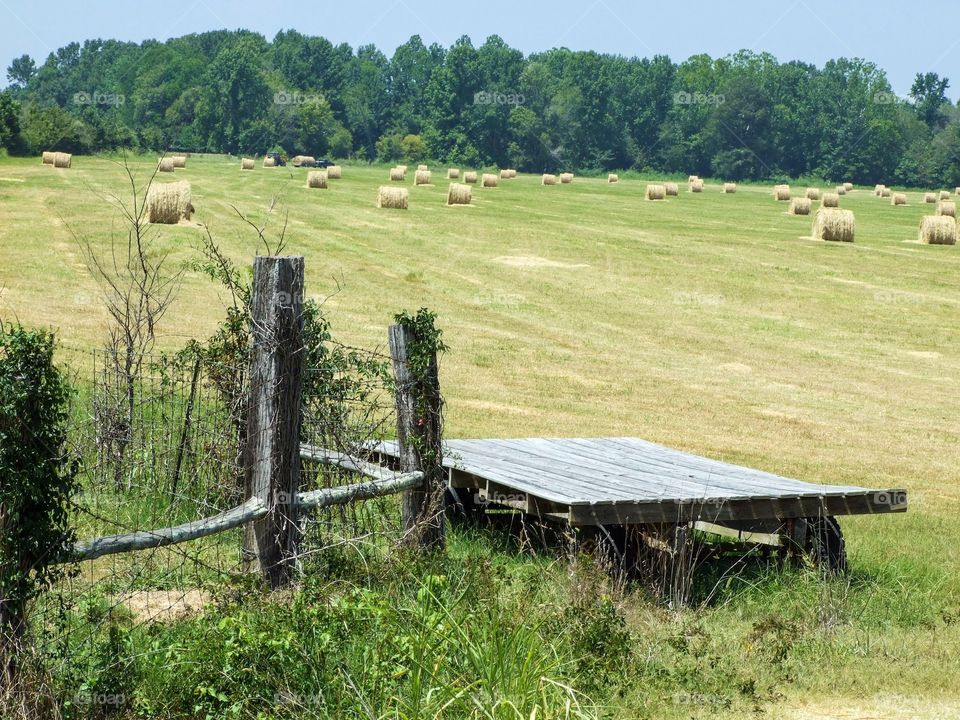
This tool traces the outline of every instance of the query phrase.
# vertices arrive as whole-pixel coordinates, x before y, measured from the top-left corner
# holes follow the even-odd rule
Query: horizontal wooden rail
[[[239,527],[266,516],[268,510],[261,498],[252,498],[243,504],[214,516],[171,527],[96,538],[78,543],[74,546],[73,559],[78,561],[95,559],[107,555],[139,550],[151,549],[198,539]],[[300,450],[303,459],[336,466],[371,477],[371,481],[305,492],[297,493],[295,507],[307,510],[346,504],[356,501],[398,493],[423,484],[423,473],[417,472],[403,474],[332,451],[305,446]]]

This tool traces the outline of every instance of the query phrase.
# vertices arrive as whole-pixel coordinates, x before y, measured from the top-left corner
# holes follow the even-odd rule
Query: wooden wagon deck
[[[625,525],[663,523],[702,522],[738,527],[805,517],[901,512],[907,509],[907,493],[901,489],[879,489],[810,483],[698,456],[634,438],[454,440],[444,442],[444,466],[449,470],[449,485],[453,490],[475,493],[482,502],[507,507],[580,525]],[[397,459],[397,443],[385,442],[377,448],[387,463]]]

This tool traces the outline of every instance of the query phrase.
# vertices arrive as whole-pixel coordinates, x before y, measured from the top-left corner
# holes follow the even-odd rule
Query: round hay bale
[[[272,156],[268,155],[264,157],[263,163],[263,167],[267,168],[276,167],[275,160]]]
[[[302,163],[303,157],[305,157],[301,155],[297,155],[290,158],[290,164],[295,167],[299,167]]]
[[[724,183],[722,190],[722,194],[735,194],[737,189],[735,183]]]
[[[556,185],[558,181],[557,176],[552,174],[543,174],[541,184],[545,186],[551,185]]]
[[[805,198],[812,200],[821,200],[821,191],[817,188],[807,188],[805,192]]]
[[[791,195],[789,186],[782,185],[778,186],[774,189],[774,197],[776,201],[791,201]],[[803,198],[808,200],[810,198]]]
[[[478,173],[474,171],[468,171],[464,173],[464,182],[471,184],[477,183],[478,179]]]
[[[424,170],[418,169],[415,174],[415,185],[419,186],[424,185],[422,186],[431,185],[431,179],[432,173],[428,170]]]
[[[180,155],[176,156],[172,156],[171,159],[173,163],[174,168],[182,169],[186,167],[186,163],[187,159],[185,156]]]
[[[666,199],[666,189],[664,185],[660,184],[651,184],[646,186],[646,191],[645,195],[646,199],[651,201],[662,200]]]
[[[835,193],[823,193],[821,200],[821,207],[835,208],[839,207],[839,195]]]
[[[696,175],[689,175],[688,178],[688,183],[693,183],[701,179]]]
[[[956,217],[956,204],[952,201],[940,201],[937,206],[936,215],[939,216],[943,216]]]
[[[191,186],[188,180],[170,183],[155,183],[150,186],[146,200],[147,209],[146,213],[148,222],[158,224],[175,224],[182,220],[190,220],[191,216],[194,211],[191,200]]]
[[[314,156],[300,156],[300,161],[299,166],[314,166],[316,161]]]
[[[159,160],[158,167],[158,172],[169,172],[171,173],[175,171],[175,169],[172,158],[164,157]]]
[[[615,184],[619,182],[619,178],[617,174],[611,174],[613,173],[609,174],[608,175],[608,183],[611,184]]]
[[[472,200],[472,187],[465,184],[451,183],[448,190],[447,206],[460,205],[470,205]]]
[[[844,182],[842,186],[846,192],[851,192],[854,188],[854,184],[850,182]]]
[[[892,192],[890,188],[885,187],[881,189],[881,197],[883,198],[887,198],[891,197]]]
[[[42,164],[47,165],[53,165],[56,153],[52,151],[42,151]]]
[[[574,179],[574,173],[561,173],[559,177],[561,184],[571,184]]]
[[[449,168],[447,172],[447,179],[460,179],[460,170],[456,168]]]
[[[679,187],[678,183],[672,182],[668,182],[664,184],[667,197],[668,196],[679,196]]]
[[[338,165],[331,165],[326,168],[327,179],[342,179],[342,167]]]
[[[321,171],[309,171],[307,178],[306,187],[309,188],[326,189],[328,186],[328,173]]]
[[[511,178],[510,169],[500,169],[499,174],[499,178],[502,180],[509,179]]]
[[[53,166],[56,168],[67,169],[71,168],[72,164],[72,154],[60,152],[56,152],[54,156]]]
[[[243,158],[241,162],[241,170],[246,171],[250,171],[254,170],[255,166],[255,162],[253,159]]]
[[[878,197],[882,197],[882,191],[885,186],[882,184],[876,184],[874,190],[874,195]]]
[[[702,193],[704,188],[704,182],[701,178],[689,183],[689,192],[694,193]]]
[[[928,203],[932,204],[938,202],[938,197],[936,193],[928,192],[924,194],[924,203]]]
[[[845,186],[841,185],[835,188],[835,193],[839,196],[845,196],[847,192],[847,190]]]
[[[429,169],[428,165],[424,164],[420,164],[417,168],[418,171],[429,171]]]
[[[406,165],[397,165],[396,167],[400,168],[405,173],[407,172],[408,168],[408,166]]]
[[[894,193],[890,196],[891,198],[891,205],[898,206],[903,206],[907,205],[907,197],[905,193]]]
[[[957,187],[955,190],[955,195],[960,196],[960,187]]]
[[[405,181],[405,170],[399,166],[391,169],[390,172],[390,181]]]
[[[940,191],[939,196],[939,200],[943,201],[945,200],[949,200],[951,196],[949,192],[944,190],[945,191]]]
[[[855,228],[855,220],[853,211],[836,208],[820,208],[816,214],[813,225],[813,237],[818,240],[848,242],[854,242]]]
[[[487,188],[496,188],[498,185],[498,179],[497,175],[493,174],[483,174],[481,182],[482,187]]]
[[[409,205],[409,191],[406,187],[386,186],[381,186],[378,191],[377,208],[398,209],[407,210]]]
[[[922,243],[936,245],[955,245],[957,237],[957,226],[955,218],[950,216],[924,216],[921,221],[918,234],[918,240]]]
[[[812,203],[812,201],[806,198],[794,198],[791,203],[789,214],[806,216],[810,214]]]

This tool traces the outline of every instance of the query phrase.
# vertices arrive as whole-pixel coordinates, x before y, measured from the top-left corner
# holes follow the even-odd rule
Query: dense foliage
[[[908,101],[894,95],[884,72],[864,59],[833,59],[821,67],[745,51],[718,60],[699,54],[679,64],[664,56],[640,59],[556,49],[526,57],[494,35],[477,48],[466,36],[447,49],[412,38],[388,58],[374,46],[351,47],[283,30],[270,42],[257,33],[219,31],[139,44],[96,40],[64,46],[39,65],[24,55],[8,66],[9,91],[0,100],[0,142],[15,151],[35,153],[44,148],[82,152],[126,146],[253,153],[271,150],[385,161],[435,159],[460,164],[514,166],[524,171],[642,169],[721,176],[730,179],[814,175],[830,179],[934,186],[960,184],[960,114],[946,98],[948,81],[932,73],[918,74]]]

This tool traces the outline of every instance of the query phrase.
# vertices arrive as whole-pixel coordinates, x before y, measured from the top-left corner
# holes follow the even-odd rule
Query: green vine
[[[435,449],[442,432],[442,415],[443,401],[433,377],[437,372],[438,359],[448,348],[442,338],[442,330],[436,327],[436,314],[426,308],[421,308],[414,314],[404,311],[395,315],[395,322],[409,331],[410,338],[407,347],[407,364],[415,385],[417,431],[411,439],[424,468],[438,467],[442,460]]]

